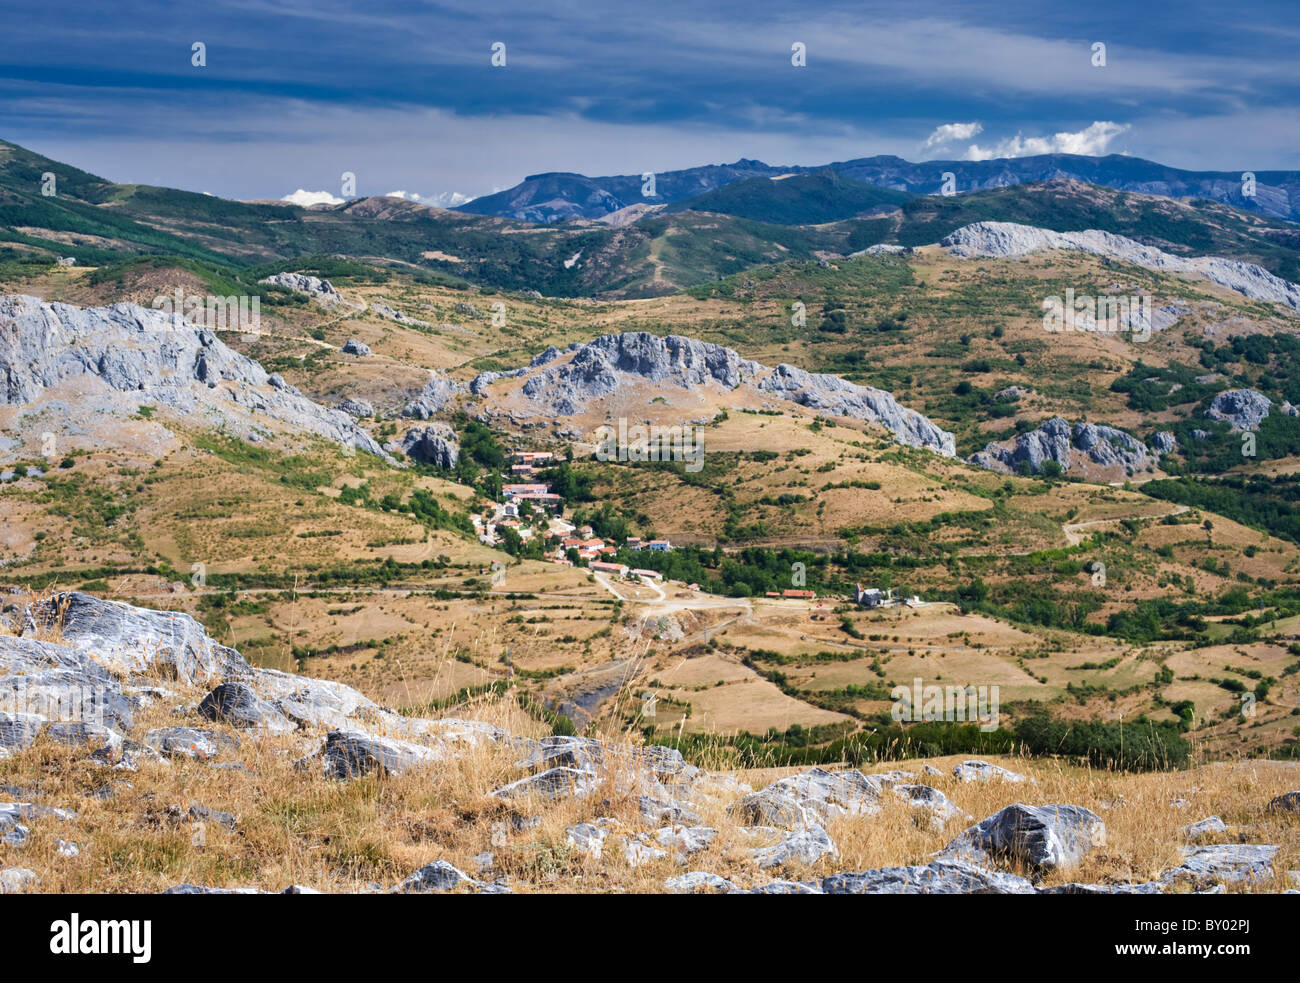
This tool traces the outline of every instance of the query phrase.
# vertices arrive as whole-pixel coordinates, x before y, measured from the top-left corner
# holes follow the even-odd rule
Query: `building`
[[[532,467],[548,463],[554,460],[556,455],[552,452],[540,451],[514,451],[508,456],[519,464]]]
[[[782,595],[784,598],[803,599],[816,599],[816,592],[809,590],[788,589],[783,591]]]
[[[646,569],[633,568],[629,571],[630,575],[646,578],[658,580],[662,578],[662,574],[657,571]]]
[[[870,588],[864,589],[860,584],[856,584],[855,601],[859,606],[870,608],[875,608],[881,606],[887,599],[886,594],[877,588]]]
[[[502,495],[508,499],[525,496],[550,495],[550,485],[543,483],[511,483],[502,485]]]
[[[624,564],[607,562],[603,561],[592,561],[589,565],[591,570],[602,572],[613,573],[620,577],[626,577],[630,569]]]
[[[671,551],[671,546],[669,540],[652,540],[645,543],[645,548],[657,551]]]

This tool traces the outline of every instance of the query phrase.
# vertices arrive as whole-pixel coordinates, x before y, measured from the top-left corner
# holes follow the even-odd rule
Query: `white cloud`
[[[401,190],[388,192],[384,197],[394,197],[446,209],[453,208],[473,200],[472,196],[453,191],[442,192],[432,195],[422,195]]]
[[[301,188],[290,194],[285,196],[280,200],[304,207],[321,204],[338,205],[344,203],[344,199],[336,197],[326,191],[307,191]]]
[[[983,131],[982,123],[976,122],[969,123],[951,123],[938,126],[925,141],[921,149],[922,153],[943,147],[955,141],[966,141]]]
[[[1010,158],[1057,153],[1094,156],[1105,155],[1108,146],[1114,138],[1130,129],[1130,125],[1104,121],[1096,121],[1079,132],[1061,132],[1048,137],[1022,137],[1021,133],[988,147],[970,144],[963,159],[976,161],[1000,158]]]
[[[425,197],[424,201],[438,207],[450,209],[474,200],[474,196],[452,191],[448,191]]]

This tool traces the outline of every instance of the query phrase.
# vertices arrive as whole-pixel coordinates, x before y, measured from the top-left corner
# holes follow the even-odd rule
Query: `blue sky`
[[[1071,5],[1021,2],[719,2],[395,2],[342,3],[335,0],[241,0],[0,3],[0,136],[115,180],[160,184],[240,198],[279,197],[300,188],[340,193],[341,172],[355,173],[358,193],[490,193],[535,172],[636,173],[755,158],[773,163],[814,164],[890,152],[911,159],[1022,155],[1047,150],[1129,153],[1186,168],[1237,170],[1300,169],[1300,3],[1226,4],[1105,1]],[[791,43],[807,45],[807,67],[791,66]],[[491,45],[506,44],[506,67],[491,66]],[[206,44],[207,66],[191,65],[191,45]],[[1106,67],[1091,65],[1093,42],[1106,44]]]

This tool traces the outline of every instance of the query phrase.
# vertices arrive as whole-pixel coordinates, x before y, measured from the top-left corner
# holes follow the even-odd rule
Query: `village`
[[[662,572],[646,567],[635,567],[615,559],[621,550],[636,552],[669,552],[673,548],[670,540],[627,536],[622,543],[597,535],[591,525],[577,525],[564,519],[564,501],[548,483],[534,480],[538,472],[559,461],[558,455],[551,451],[515,450],[508,453],[510,482],[502,484],[501,501],[491,503],[491,514],[488,510],[470,515],[478,540],[489,547],[503,546],[509,529],[522,543],[541,542],[545,561],[564,566],[579,566],[618,579],[654,584],[665,582]],[[861,607],[871,609],[901,606],[926,607],[919,597],[895,598],[892,590],[856,585],[851,601]],[[815,590],[795,588],[764,592],[767,598],[815,601],[820,597]],[[668,580],[671,585],[695,591],[700,585]]]

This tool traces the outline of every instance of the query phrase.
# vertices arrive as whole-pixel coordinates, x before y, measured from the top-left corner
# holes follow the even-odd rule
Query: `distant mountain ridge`
[[[945,160],[913,162],[889,154],[814,166],[778,166],[751,159],[655,174],[653,197],[642,195],[642,175],[592,177],[574,173],[533,174],[511,189],[477,199],[458,210],[544,224],[578,218],[595,219],[634,204],[676,204],[746,179],[813,174],[828,169],[851,180],[894,191],[928,195],[940,194],[947,172],[953,175],[956,194],[1033,182],[1067,179],[1152,195],[1208,199],[1271,217],[1300,222],[1300,171],[1256,170],[1254,196],[1243,194],[1243,171],[1187,171],[1144,159],[1115,154],[1099,157],[1059,154],[977,161]]]
[[[788,170],[750,160],[655,177],[656,199],[640,199],[641,175],[618,179],[617,194],[580,175],[533,175],[528,186],[451,211],[389,195],[305,208],[284,202],[246,203],[182,190],[112,182],[0,140],[0,263],[31,271],[71,256],[81,266],[113,267],[98,276],[125,276],[123,264],[180,261],[204,266],[232,292],[247,272],[243,293],[268,274],[316,270],[343,257],[382,266],[403,265],[448,282],[566,297],[589,296],[611,299],[662,296],[773,263],[848,257],[875,246],[910,247],[932,244],[963,227],[982,222],[1011,222],[1062,233],[1089,230],[1111,233],[1181,257],[1217,256],[1259,266],[1279,278],[1300,284],[1300,226],[1204,199],[1188,202],[1064,178],[1016,184],[999,170],[985,172],[991,188],[945,197],[922,185],[926,168],[937,172],[943,161],[916,166],[892,157],[850,162],[863,175],[921,188],[922,194],[863,182],[842,167]],[[1097,163],[1091,158],[1052,157],[999,162],[999,167],[1023,168],[1034,161],[1069,160]],[[486,204],[530,216],[526,221],[473,212]],[[43,175],[56,175],[55,195],[43,194]],[[1266,193],[1268,172],[1256,175]],[[537,223],[558,214],[566,220]]]

